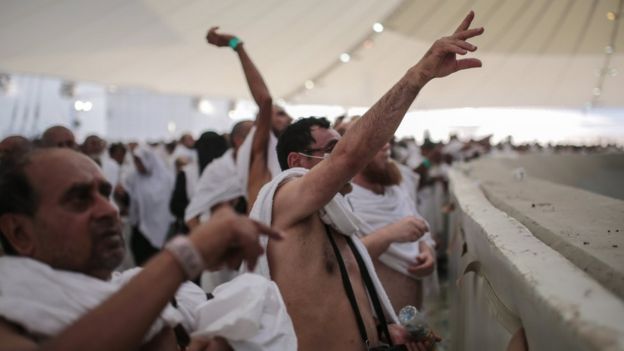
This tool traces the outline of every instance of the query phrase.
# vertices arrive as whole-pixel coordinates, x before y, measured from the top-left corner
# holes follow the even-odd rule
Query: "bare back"
[[[316,213],[315,214],[285,230],[285,239],[279,242],[270,241],[267,252],[271,273],[271,278],[278,284],[289,313],[293,322],[299,345],[298,350],[362,350],[362,342],[357,326],[355,316],[344,289],[338,263],[325,231],[325,227]],[[332,233],[345,263],[362,317],[365,322],[371,345],[377,344],[378,337],[372,312],[356,261],[344,237],[336,233]]]

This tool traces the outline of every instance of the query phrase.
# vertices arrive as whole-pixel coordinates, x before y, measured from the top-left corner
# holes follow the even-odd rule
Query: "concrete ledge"
[[[538,239],[520,222],[493,206],[485,196],[478,183],[455,169],[450,173],[452,197],[456,205],[451,221],[451,273],[459,281],[453,294],[451,323],[453,334],[453,344],[455,350],[503,350],[513,331],[515,318],[519,326],[525,327],[530,350],[624,350],[624,304],[620,298],[605,288],[559,253]],[[478,262],[481,271],[479,275],[462,271],[469,261]]]
[[[520,178],[514,169],[503,164],[500,160],[488,159],[468,164],[463,169],[473,179],[478,180],[481,187],[490,202],[525,225],[533,234],[620,297],[624,300],[624,201],[579,189],[534,178],[530,173]]]

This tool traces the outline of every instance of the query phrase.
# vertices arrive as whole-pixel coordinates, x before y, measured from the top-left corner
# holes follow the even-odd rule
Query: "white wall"
[[[70,95],[61,91],[63,83],[62,79],[29,75],[11,75],[9,84],[0,89],[0,140],[7,136],[17,134],[32,138],[39,136],[44,130],[53,125],[64,125],[75,133],[78,143],[90,134],[96,134],[110,140],[130,141],[169,140],[178,138],[182,133],[189,132],[196,136],[207,130],[212,130],[222,133],[229,132],[235,121],[227,116],[233,104],[228,99],[209,99],[211,111],[200,112],[197,107],[197,99],[191,96],[167,95],[141,89],[126,89],[113,91],[102,85],[90,83],[76,83]],[[74,107],[75,101],[88,101],[92,103],[91,111],[77,111]],[[254,118],[253,113],[246,118]]]
[[[108,127],[107,139],[124,141],[135,140],[144,141],[171,140],[179,137],[182,133],[190,132],[196,137],[206,130],[213,130],[219,133],[229,132],[234,122],[228,116],[230,105],[229,101],[224,99],[210,99],[214,111],[210,114],[205,114],[198,111],[196,105],[196,99],[186,96],[167,95],[139,90],[127,90],[108,94],[108,113],[107,117]]]

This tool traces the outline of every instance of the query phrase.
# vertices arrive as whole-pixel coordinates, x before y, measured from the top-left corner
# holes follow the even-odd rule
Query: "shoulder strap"
[[[393,345],[388,328],[388,325],[386,320],[384,311],[382,307],[376,290],[371,277],[363,260],[359,252],[355,246],[351,237],[347,237],[346,239],[349,246],[355,257],[359,267],[360,272],[369,293],[370,298],[378,318],[379,325],[381,332],[385,334],[388,344]]]
[[[357,303],[345,265],[339,250],[331,233],[326,223],[325,225],[325,230],[331,244],[334,252],[337,259],[341,274],[343,284],[345,292],[350,302],[353,311],[355,315],[356,320],[362,341],[368,350],[369,342],[365,326],[359,309]]]

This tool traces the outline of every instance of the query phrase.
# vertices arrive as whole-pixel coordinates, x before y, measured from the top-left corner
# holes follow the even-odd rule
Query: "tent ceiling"
[[[460,73],[450,78],[435,81],[422,92],[415,108],[431,108],[497,106],[542,106],[580,108],[593,99],[596,106],[624,107],[624,37],[621,18],[622,0],[385,0],[270,0],[262,1],[152,0],[138,1],[116,0],[3,0],[0,4],[0,71],[8,73],[34,73],[58,76],[71,80],[84,80],[119,86],[141,87],[169,93],[240,98],[249,96],[237,59],[231,51],[208,46],[203,39],[207,28],[214,25],[240,36],[265,77],[275,97],[298,103],[318,103],[365,107],[373,103],[412,65],[421,57],[434,39],[451,32],[469,9],[477,11],[475,23],[486,27],[486,34],[473,41],[480,48],[476,55],[484,61],[484,68]],[[382,34],[373,34],[371,24],[382,21],[387,29]],[[349,64],[339,63],[338,56],[345,51],[353,53]],[[315,88],[307,91],[302,85],[309,79],[315,79]],[[611,44],[615,52],[608,56],[604,49]],[[366,38],[371,39],[372,47],[362,46]],[[608,18],[609,11],[616,15],[614,21]]]

